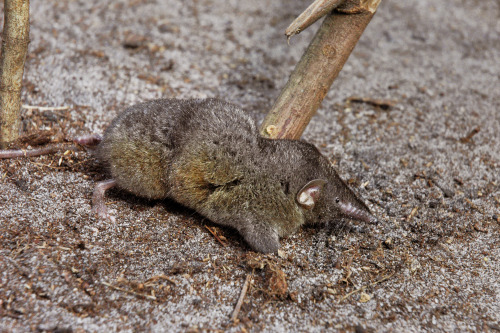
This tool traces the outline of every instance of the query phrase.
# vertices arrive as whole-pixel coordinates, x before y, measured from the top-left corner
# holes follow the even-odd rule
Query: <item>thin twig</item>
[[[340,5],[345,0],[315,0],[312,4],[293,21],[286,30],[285,34],[288,40],[294,35],[299,33],[304,30],[319,19],[332,11],[336,7]]]
[[[393,273],[386,276],[381,279],[371,283],[369,285],[361,287],[353,291],[352,291],[343,297],[339,300],[339,303],[345,300],[355,293],[361,292],[367,289],[368,287],[375,286],[375,285],[385,281],[392,277],[395,273],[394,271]]]
[[[237,303],[231,317],[231,321],[234,323],[236,322],[242,305],[248,289],[252,276],[251,272],[246,277],[245,281],[243,285],[241,293]]]
[[[205,227],[217,240],[224,248],[226,245],[212,229],[211,231],[211,228],[206,225],[205,226]]]
[[[48,147],[39,148],[28,150],[23,149],[13,150],[0,150],[0,159],[8,158],[29,157],[34,157],[44,155],[48,155],[60,152],[69,150],[73,151],[77,151],[82,150],[75,145],[67,146],[56,144],[57,145],[46,146]]]
[[[480,208],[471,201],[470,199],[466,198],[465,199],[465,200],[471,207],[484,215],[486,215],[482,210],[481,208]]]
[[[473,129],[468,135],[464,137],[459,139],[460,142],[466,144],[464,143],[468,143],[472,138],[475,135],[480,132],[480,127],[477,127]]]
[[[32,163],[32,164],[42,167],[46,167],[52,169],[59,170],[63,170],[67,168],[63,167],[58,167],[46,164],[39,163],[33,162]]]
[[[155,276],[154,276],[146,280],[145,284],[151,283],[161,279],[165,280],[175,285],[177,285],[177,282],[171,278],[163,274]]]
[[[349,97],[345,100],[349,103],[363,103],[382,108],[383,109],[388,109],[394,107],[397,103],[398,102],[394,100],[384,99],[376,99],[364,97],[354,96]]]
[[[409,221],[416,215],[418,211],[418,207],[414,207],[410,213],[407,217],[407,221]]]
[[[152,295],[142,294],[129,290],[124,289],[113,285],[106,282],[102,282],[102,284],[107,286],[111,288],[112,289],[123,292],[133,295],[146,298],[152,300],[156,300],[156,297]]]
[[[364,291],[367,287],[368,286],[364,286],[362,287],[357,289],[347,294],[339,300],[339,303],[343,301],[352,295],[359,292]]]
[[[22,105],[22,108],[30,110],[37,109],[41,111],[58,111],[67,110],[71,107],[68,106],[52,107],[34,106],[28,105]]]

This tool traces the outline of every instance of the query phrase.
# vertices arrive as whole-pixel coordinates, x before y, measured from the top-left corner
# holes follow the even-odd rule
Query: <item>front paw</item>
[[[280,247],[279,238],[277,231],[271,228],[267,228],[260,226],[262,227],[253,228],[249,230],[240,231],[248,244],[256,251],[264,253],[276,253]]]

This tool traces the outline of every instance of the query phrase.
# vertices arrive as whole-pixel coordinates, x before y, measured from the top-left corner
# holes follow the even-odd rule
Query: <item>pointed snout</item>
[[[379,221],[378,220],[375,216],[371,214],[367,208],[361,207],[357,207],[353,205],[350,203],[340,203],[339,205],[342,213],[349,218],[377,225]]]

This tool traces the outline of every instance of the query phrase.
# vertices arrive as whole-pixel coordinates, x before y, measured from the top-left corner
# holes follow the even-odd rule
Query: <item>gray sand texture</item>
[[[254,253],[234,230],[216,225],[189,210],[169,201],[148,201],[114,189],[107,196],[108,207],[116,215],[116,223],[96,219],[91,212],[92,187],[105,178],[88,150],[39,157],[0,160],[0,331],[5,332],[385,332],[500,332],[500,4],[497,0],[407,1],[384,0],[303,136],[332,161],[342,178],[359,194],[382,223],[371,227],[352,221],[336,221],[334,225],[302,228],[298,233],[281,240],[280,254],[264,256]],[[289,23],[310,4],[306,1],[159,0],[89,1],[31,1],[31,37],[23,84],[23,129],[29,132],[49,130],[58,138],[103,132],[112,119],[128,105],[154,98],[193,98],[218,97],[239,105],[260,123],[318,28],[318,22],[287,43],[284,32]],[[230,320],[247,275],[252,278],[236,323]],[[348,100],[352,96],[395,101],[390,109]]]

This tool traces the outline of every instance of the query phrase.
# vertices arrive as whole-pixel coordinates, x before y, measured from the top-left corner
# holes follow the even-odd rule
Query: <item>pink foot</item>
[[[116,186],[116,181],[112,179],[104,181],[98,183],[95,188],[93,193],[92,202],[93,207],[92,208],[93,213],[97,215],[101,219],[106,219],[112,222],[116,221],[115,217],[109,213],[107,208],[105,204],[105,200],[104,196],[106,191],[112,187]]]
[[[86,135],[74,138],[71,140],[75,143],[86,147],[93,147],[99,144],[102,140],[102,136],[98,134],[92,134],[90,135]]]

